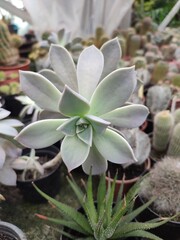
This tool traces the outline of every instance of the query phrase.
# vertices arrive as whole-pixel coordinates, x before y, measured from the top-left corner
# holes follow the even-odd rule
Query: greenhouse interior
[[[0,0],[0,240],[135,240],[180,240],[180,0],[35,0]]]

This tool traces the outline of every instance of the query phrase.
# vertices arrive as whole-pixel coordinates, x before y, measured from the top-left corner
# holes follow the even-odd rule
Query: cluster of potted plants
[[[0,164],[0,183],[7,185],[16,185],[21,188],[26,200],[39,202],[46,198],[63,215],[63,219],[56,219],[42,215],[37,215],[41,218],[65,226],[61,233],[68,239],[132,239],[152,239],[156,240],[165,239],[168,235],[148,230],[165,226],[167,222],[179,221],[179,212],[178,203],[174,201],[170,205],[170,211],[160,211],[158,207],[171,200],[168,194],[163,195],[163,204],[158,203],[162,196],[157,189],[163,182],[167,175],[170,183],[167,187],[171,191],[174,183],[179,189],[180,127],[179,109],[170,112],[165,109],[176,105],[172,100],[178,88],[159,86],[162,92],[163,103],[159,107],[155,104],[157,100],[152,89],[148,89],[144,104],[135,103],[131,96],[140,94],[143,78],[148,75],[138,69],[150,71],[155,75],[156,65],[159,60],[155,59],[148,63],[141,58],[143,65],[137,65],[139,59],[133,59],[134,66],[125,63],[124,67],[119,67],[121,57],[124,52],[119,43],[123,40],[119,38],[114,38],[102,44],[99,49],[93,45],[84,48],[75,63],[71,54],[67,49],[59,44],[51,44],[49,52],[49,58],[51,69],[44,69],[39,72],[20,71],[20,84],[23,94],[31,99],[23,113],[36,111],[34,122],[24,125],[18,120],[7,118],[11,113],[1,107],[0,112],[0,149],[1,153]],[[71,176],[68,181],[82,208],[77,210],[54,199],[59,190],[58,179],[61,162],[65,164],[68,172],[73,172],[76,168],[81,167],[84,173],[89,176],[85,185],[85,194]],[[163,144],[163,155],[173,156],[173,160],[167,156],[164,160],[159,159],[151,169],[152,163],[150,159],[152,149],[157,149],[158,138],[160,141],[160,153]],[[154,128],[152,140],[152,147],[150,137],[140,128],[151,111]],[[147,208],[151,208],[160,215],[157,219],[144,219],[142,213]],[[94,179],[93,175],[101,175],[97,189],[92,186]],[[140,35],[135,34],[148,41],[139,25],[137,30]],[[123,35],[129,37],[129,41],[138,38],[128,32]],[[143,201],[140,206],[135,205],[138,194]],[[47,177],[50,177],[50,190],[46,189],[48,182]],[[129,181],[128,174],[133,177],[134,181]],[[177,206],[176,210],[172,210],[171,205]],[[116,188],[116,180],[121,184]],[[114,168],[118,173],[112,174]],[[94,190],[96,190],[95,198],[93,198]],[[152,35],[150,41],[155,41]],[[177,190],[172,195],[179,194]],[[178,234],[173,239],[178,240]],[[163,133],[163,137],[156,135]],[[49,152],[44,153],[46,147]],[[162,76],[157,80],[163,80]],[[49,148],[53,146],[53,152]],[[163,139],[166,134],[167,140]],[[144,175],[149,171],[149,175]]]

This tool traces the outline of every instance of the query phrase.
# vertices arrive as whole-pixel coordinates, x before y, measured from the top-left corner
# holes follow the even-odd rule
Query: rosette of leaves
[[[55,223],[65,227],[64,229],[59,231],[67,238],[64,239],[72,239],[81,240],[85,239],[90,240],[124,239],[131,237],[140,237],[153,240],[163,240],[147,230],[160,226],[169,220],[168,218],[163,220],[159,218],[144,222],[137,222],[133,220],[136,217],[154,201],[152,199],[143,205],[135,209],[133,208],[140,186],[140,182],[138,182],[131,188],[127,194],[123,198],[123,184],[122,184],[118,195],[118,199],[115,203],[113,200],[115,187],[116,177],[111,185],[110,181],[106,190],[105,176],[101,175],[97,188],[96,197],[94,197],[94,183],[90,174],[87,182],[85,185],[85,191],[83,191],[79,185],[75,181],[72,176],[68,177],[67,180],[81,207],[81,211],[78,210],[64,203],[57,201],[41,191],[37,186],[35,186],[36,190],[50,203],[59,214],[59,218],[54,218],[38,214],[35,215],[41,219]]]
[[[136,87],[137,81],[134,66],[125,68],[117,69],[121,53],[119,43],[116,38],[105,43],[100,50],[93,46],[88,47],[82,51],[78,60],[77,69],[70,54],[64,47],[57,45],[51,45],[49,56],[53,70],[43,70],[39,73],[21,71],[20,76],[21,87],[25,94],[31,98],[43,111],[40,118],[45,118],[29,125],[22,130],[16,138],[20,143],[30,148],[41,148],[49,146],[62,139],[61,150],[61,155],[63,160],[69,171],[70,171],[81,165],[87,174],[92,166],[92,174],[98,174],[107,171],[107,160],[119,164],[131,161],[136,161],[134,154],[128,142],[109,125],[117,126],[121,128],[132,128],[137,127],[143,123],[148,114],[148,110],[144,105],[136,104],[125,104],[128,100]]]

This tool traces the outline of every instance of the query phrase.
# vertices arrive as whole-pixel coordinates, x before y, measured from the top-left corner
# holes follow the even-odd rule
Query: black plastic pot
[[[20,229],[16,226],[10,223],[6,222],[0,221],[0,238],[1,240],[5,239],[4,240],[8,239],[15,240],[27,240],[26,236],[25,235],[22,231],[21,229]]]
[[[151,232],[157,236],[163,239],[164,240],[171,240],[169,239],[176,240],[180,240],[180,222],[170,221],[159,227],[149,230]],[[137,221],[142,221],[142,222],[157,218],[160,218],[160,216],[156,213],[153,211],[151,207],[147,207],[139,216],[138,214]],[[145,203],[145,201],[140,197],[138,197],[136,202],[136,206],[139,206]]]
[[[32,184],[33,181],[43,192],[44,192],[50,196],[53,197],[59,192],[60,188],[60,170],[61,164],[58,164],[57,166],[53,168],[51,172],[47,174],[47,175],[35,180],[29,180],[23,181],[18,179],[17,182],[17,186],[20,190],[25,200],[33,203],[37,203],[46,202],[46,199],[41,196],[35,189]],[[37,156],[42,156],[46,155],[47,157],[51,159],[56,156],[59,151],[59,149],[54,146],[52,146],[47,148],[41,149],[36,149],[36,152]],[[27,154],[29,150],[30,149],[25,149],[25,153],[22,154]]]

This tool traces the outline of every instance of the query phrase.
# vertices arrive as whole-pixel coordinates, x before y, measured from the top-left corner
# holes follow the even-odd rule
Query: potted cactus
[[[154,160],[158,160],[159,159],[163,156],[167,154],[169,156],[179,157],[180,155],[180,128],[180,124],[179,109],[176,109],[172,114],[169,110],[161,111],[155,115],[154,122],[154,128],[152,136],[152,147],[151,156]]]
[[[149,174],[141,183],[140,197],[140,201],[144,203],[153,197],[156,198],[150,207],[138,218],[142,220],[147,220],[147,215],[149,219],[150,218],[163,217],[177,216],[173,220],[166,224],[153,231],[156,235],[166,240],[172,239],[177,240],[179,239],[180,225],[180,212],[179,205],[180,173],[180,157],[171,157],[165,156],[161,161],[155,164],[153,169],[151,169]]]
[[[1,48],[0,55],[0,70],[7,71],[14,70],[18,71],[19,69],[24,70],[28,70],[29,68],[30,61],[27,59],[20,59],[18,48],[22,42],[23,41],[17,35],[15,36],[11,35],[6,24],[5,24],[2,19],[0,22],[0,37],[1,39],[0,44]]]

